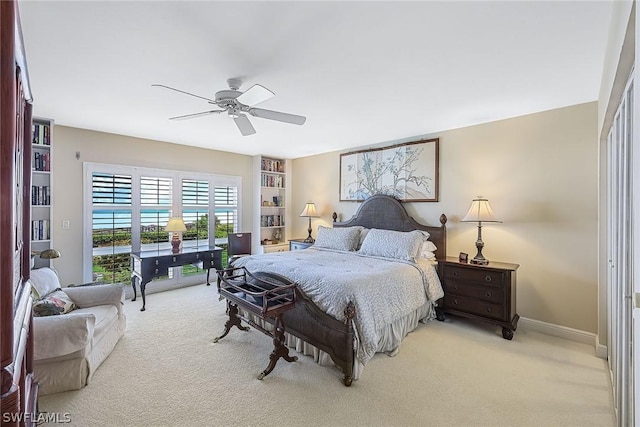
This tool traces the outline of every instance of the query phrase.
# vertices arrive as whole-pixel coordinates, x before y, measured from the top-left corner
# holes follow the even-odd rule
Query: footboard
[[[298,288],[296,288],[296,303],[294,308],[282,314],[286,324],[287,332],[329,354],[334,363],[342,369],[344,375],[343,380],[345,386],[350,386],[353,380],[354,352],[354,334],[352,324],[352,320],[355,315],[355,307],[350,301],[345,308],[345,321],[339,321],[321,310]]]

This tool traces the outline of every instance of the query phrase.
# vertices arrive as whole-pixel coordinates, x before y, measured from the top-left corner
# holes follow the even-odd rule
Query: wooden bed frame
[[[350,301],[344,309],[345,321],[340,321],[319,309],[300,289],[296,287],[296,303],[294,308],[286,312],[283,316],[287,332],[329,354],[334,363],[342,369],[344,375],[343,382],[345,386],[350,386],[353,379],[353,370],[355,354],[353,345],[354,341],[354,333],[351,321],[355,315],[355,305]],[[445,226],[447,218],[443,213],[440,217],[440,226],[427,226],[419,223],[409,216],[401,203],[392,197],[384,195],[375,195],[363,202],[356,213],[350,220],[343,222],[334,222],[334,227],[362,226],[368,228],[374,228],[401,231],[424,230],[430,232],[430,240],[437,246],[436,256],[437,260],[444,260],[446,256],[446,230]],[[440,266],[437,271],[440,275]]]

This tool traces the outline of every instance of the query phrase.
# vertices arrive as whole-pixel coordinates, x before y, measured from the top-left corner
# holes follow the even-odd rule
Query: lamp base
[[[177,237],[177,234],[174,234],[174,238],[171,241],[172,249],[172,253],[179,253],[180,251],[181,240]]]
[[[312,237],[312,236],[311,217],[309,217],[308,236],[304,241],[306,243],[314,243],[315,241]]]
[[[488,265],[490,261],[484,258],[480,259],[478,259],[474,258],[470,260],[469,263],[479,265]]]

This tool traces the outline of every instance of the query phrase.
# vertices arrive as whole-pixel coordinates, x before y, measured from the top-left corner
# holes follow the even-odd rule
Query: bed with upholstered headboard
[[[306,354],[312,355],[317,362],[325,363],[329,360],[342,369],[344,385],[350,385],[353,379],[357,379],[374,353],[383,352],[393,355],[398,352],[402,338],[418,326],[418,322],[435,318],[435,306],[443,294],[438,277],[438,261],[446,257],[446,215],[440,216],[440,226],[429,226],[419,223],[407,213],[402,203],[390,196],[376,195],[363,202],[353,217],[345,222],[334,222],[333,227],[319,227],[315,245],[305,250],[255,255],[241,258],[234,266],[245,266],[250,272],[265,271],[284,275],[297,283],[295,307],[283,314],[288,335],[287,344]]]

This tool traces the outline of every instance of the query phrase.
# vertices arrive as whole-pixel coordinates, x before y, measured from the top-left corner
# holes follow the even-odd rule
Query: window
[[[85,209],[84,280],[108,283],[121,283],[130,284],[130,252],[170,248],[169,235],[164,229],[170,217],[180,216],[184,219],[187,231],[183,233],[183,247],[205,247],[213,244],[226,248],[227,233],[239,231],[239,193],[242,178],[237,177],[91,163],[85,163]],[[168,276],[157,281],[172,284],[188,284],[200,282],[204,271],[196,266],[185,266],[179,269],[170,269]]]
[[[131,250],[132,206],[132,175],[123,175],[108,173],[92,173],[92,212],[91,216],[92,232],[92,272],[91,281],[97,281],[109,283],[117,283],[124,282],[130,278],[129,254]]]
[[[156,249],[162,246],[161,243],[169,242],[169,233],[163,230],[172,214],[172,182],[171,178],[142,176],[140,179],[140,203],[141,207],[140,222],[140,228],[141,250],[147,250]]]

